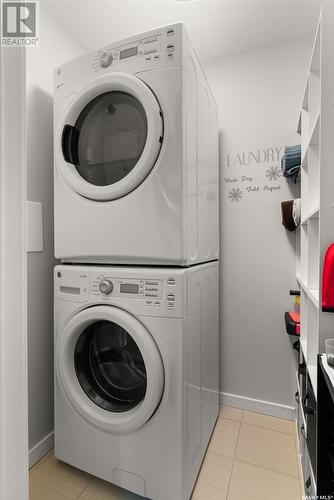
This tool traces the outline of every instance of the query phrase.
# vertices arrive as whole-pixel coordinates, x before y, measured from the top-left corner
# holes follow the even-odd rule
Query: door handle
[[[67,163],[76,164],[78,163],[78,148],[79,132],[76,128],[68,124],[64,126],[62,136],[62,140],[61,145],[64,158]]]

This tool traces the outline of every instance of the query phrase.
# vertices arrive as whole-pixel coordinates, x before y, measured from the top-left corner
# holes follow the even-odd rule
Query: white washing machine
[[[189,268],[99,267],[60,265],[55,268],[55,456],[76,467],[145,497],[155,500],[189,500],[207,446],[218,415],[218,262],[213,262]]]
[[[68,63],[56,70],[54,97],[55,127],[55,256],[65,262],[137,264],[186,266],[218,259],[218,136],[216,104],[182,24],[178,23],[157,29],[102,48]]]

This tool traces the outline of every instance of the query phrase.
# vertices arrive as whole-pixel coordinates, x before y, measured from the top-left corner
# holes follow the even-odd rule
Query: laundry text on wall
[[[226,157],[226,163],[227,167],[243,167],[272,162],[279,162],[283,151],[283,147],[274,147],[272,148],[260,149],[255,151],[243,152],[235,153],[237,154],[228,153]]]

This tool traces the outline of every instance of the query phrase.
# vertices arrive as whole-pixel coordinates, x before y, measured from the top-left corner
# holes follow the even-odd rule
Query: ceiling
[[[235,53],[252,50],[262,47],[295,39],[314,36],[320,8],[321,0],[118,0],[43,0],[42,2],[57,21],[89,50],[93,49],[158,26],[176,21],[184,21],[195,49],[202,62],[229,56]]]

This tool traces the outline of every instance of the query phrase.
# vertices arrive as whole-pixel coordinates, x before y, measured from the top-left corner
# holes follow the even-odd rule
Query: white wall
[[[53,88],[53,68],[84,52],[83,46],[54,22],[45,5],[41,1],[40,24],[40,47],[27,49],[27,189],[28,200],[42,203],[43,216],[44,252],[28,253],[28,334],[29,406],[29,445],[31,461],[37,460],[52,442],[53,420],[53,270],[54,263],[53,236],[53,104],[52,100]]]
[[[299,188],[283,178],[270,181],[265,177],[267,169],[281,165],[274,152],[261,152],[259,164],[252,156],[252,165],[239,166],[243,152],[248,163],[248,153],[279,147],[300,141],[296,133],[297,120],[311,49],[311,40],[306,39],[283,45],[272,46],[211,63],[204,68],[218,104],[221,130],[221,311],[222,315],[221,362],[221,391],[238,397],[222,397],[226,402],[245,407],[255,408],[289,417],[293,412],[283,406],[293,406],[295,358],[291,346],[291,341],[285,333],[284,312],[293,308],[293,302],[289,294],[290,288],[296,288],[295,273],[295,234],[287,232],[281,224],[280,201],[295,198]],[[232,189],[241,189],[243,197],[240,201],[231,201],[228,197]],[[248,398],[281,405],[277,407],[251,401]],[[266,186],[279,188],[270,192]]]

